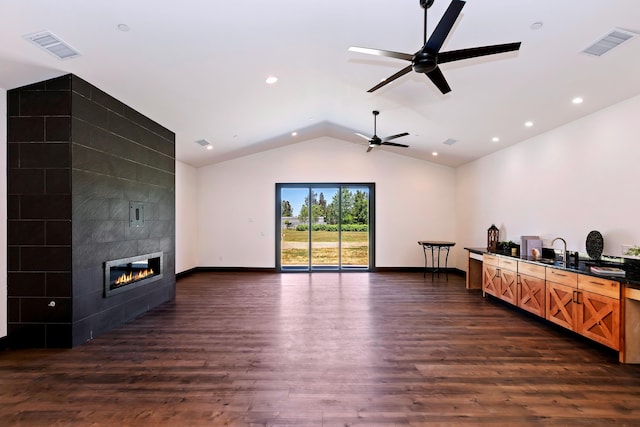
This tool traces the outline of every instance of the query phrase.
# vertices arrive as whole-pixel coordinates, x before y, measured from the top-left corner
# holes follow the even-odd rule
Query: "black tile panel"
[[[145,225],[140,227],[130,226],[125,226],[125,239],[128,241],[134,241],[148,239],[149,235],[150,228]]]
[[[7,143],[7,168],[18,168],[20,165],[20,149],[21,143]]]
[[[109,125],[108,130],[112,133],[119,136],[132,141],[141,141],[141,135],[144,130],[141,126],[116,113],[110,112],[109,117]]]
[[[91,100],[101,106],[108,110],[115,112],[118,114],[122,115],[126,107],[123,103],[119,101],[115,98],[92,85],[91,92]]]
[[[72,324],[72,346],[75,347],[83,344],[89,341],[94,338],[94,336],[91,325],[91,318],[85,318],[78,321],[74,321]],[[74,304],[75,307],[75,301]]]
[[[9,220],[16,219],[20,219],[20,196],[16,195],[7,195],[7,216]]]
[[[45,233],[46,231],[45,240],[45,245],[71,245],[72,235],[72,224],[70,220],[63,220],[59,221],[51,220],[47,220],[45,224],[46,224]]]
[[[109,260],[113,260],[136,256],[150,252],[140,252],[138,249],[137,241],[133,240],[127,240],[129,241],[112,242],[109,246],[109,253],[108,257],[105,261]]]
[[[20,323],[20,297],[12,297],[10,294],[7,300],[7,323]]]
[[[20,90],[8,90],[7,93],[7,117],[18,116],[20,115],[19,103],[20,103]]]
[[[108,207],[108,220],[116,220],[120,221],[129,222],[129,213],[130,209],[128,200],[116,199],[110,199],[107,201]],[[145,218],[146,216],[146,206],[145,208]]]
[[[68,90],[60,91],[22,91],[20,95],[20,114],[23,116],[66,116],[70,115],[71,109],[71,98]]]
[[[46,285],[46,277],[45,273],[39,272],[34,272],[30,273],[26,272],[9,272],[7,278],[7,291],[9,297],[35,297],[45,295]]]
[[[45,81],[45,90],[64,90],[68,91],[71,90],[71,86],[72,74],[67,74],[62,76]]]
[[[45,244],[45,220],[32,220],[28,221],[20,220],[11,220],[7,222],[7,241],[9,246],[17,246],[21,245],[32,246]]]
[[[46,289],[45,296],[50,297],[72,297],[72,278],[70,272],[45,272]]]
[[[45,117],[45,141],[60,141],[69,142],[71,137],[71,116],[66,116],[62,117]]]
[[[71,171],[68,167],[67,169],[49,169],[45,170],[45,192],[48,194],[71,194]]]
[[[75,271],[73,276],[74,300],[82,304],[74,304],[75,309],[74,320],[89,316],[90,314],[104,309],[106,301],[102,297],[104,289],[104,270],[102,265],[95,265],[94,267]],[[79,301],[79,297],[84,299]],[[92,298],[96,301],[91,301]]]
[[[161,170],[138,164],[136,168],[136,179],[138,182],[170,188],[174,187],[175,180],[175,176],[172,174]]]
[[[43,169],[8,169],[7,180],[7,188],[8,194],[43,194],[45,191],[45,174]]]
[[[46,348],[72,348],[72,323],[48,323],[46,326]]]
[[[150,238],[145,240],[137,240],[138,249],[138,253],[143,254],[152,253],[157,252],[161,250],[161,244],[160,239],[154,239]]]
[[[9,346],[16,348],[46,348],[46,325],[44,324],[8,323],[8,330]]]
[[[73,255],[72,260],[72,271],[74,272],[85,269],[94,268],[97,266],[101,266],[103,262],[109,259],[109,245],[104,243],[100,244],[93,243],[84,245],[78,244],[73,246],[72,251]]]
[[[92,90],[94,86],[89,83],[85,80],[75,75],[71,75],[71,90],[79,95],[91,99]]]
[[[109,122],[109,111],[103,107],[76,93],[72,93],[72,100],[73,105],[72,112],[72,116],[91,124],[92,126],[96,126],[107,129]]]
[[[16,272],[21,270],[20,261],[20,246],[7,246],[7,270],[10,272]]]
[[[123,179],[127,179],[131,180],[136,179],[136,164],[126,159],[112,156],[104,152],[76,144],[73,144],[73,163],[75,169],[106,175]]]
[[[21,298],[20,317],[20,321],[24,323],[71,323],[71,298],[55,298],[43,297],[41,298]]]
[[[7,142],[21,142],[44,141],[44,131],[45,117],[9,117],[7,123]]]
[[[20,219],[71,219],[71,199],[70,195],[22,195],[20,198]]]
[[[71,152],[69,143],[27,143],[20,144],[20,168],[69,168],[71,165]]]
[[[82,170],[74,169],[72,172],[72,186],[74,196],[82,197],[110,199],[111,198],[124,199],[122,184],[123,180],[113,177]]]
[[[43,82],[39,82],[24,86],[14,90],[23,91],[34,91],[32,90],[41,91],[46,90],[46,81],[41,81]]]
[[[76,195],[78,194],[72,196],[73,203],[72,216],[74,221],[104,220],[115,219],[120,219],[118,218],[112,218],[110,214],[110,199],[98,198],[91,198],[84,195]],[[128,203],[127,205],[127,211],[128,209]]]
[[[21,271],[25,272],[52,271],[71,271],[71,247],[44,246],[38,247],[20,247],[20,254]]]

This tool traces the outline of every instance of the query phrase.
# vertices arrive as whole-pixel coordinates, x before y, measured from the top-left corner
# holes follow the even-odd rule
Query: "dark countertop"
[[[469,252],[479,254],[488,254],[511,258],[540,265],[578,273],[596,277],[601,277],[620,282],[631,288],[640,289],[640,261],[624,258],[622,262],[598,261],[587,259],[581,259],[576,267],[572,262],[567,266],[562,260],[551,260],[543,262],[539,260],[535,260],[530,257],[515,257],[505,253],[498,253],[490,252],[485,248],[477,248],[465,247]],[[592,273],[589,268],[594,265],[616,267],[625,270],[625,277],[615,276],[609,276]]]

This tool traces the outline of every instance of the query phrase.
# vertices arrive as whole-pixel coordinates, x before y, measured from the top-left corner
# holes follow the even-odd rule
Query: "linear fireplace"
[[[107,297],[142,286],[160,279],[163,277],[163,252],[158,252],[154,253],[104,262],[104,296]]]

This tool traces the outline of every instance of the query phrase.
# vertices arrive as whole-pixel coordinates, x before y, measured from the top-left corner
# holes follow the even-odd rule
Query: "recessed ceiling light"
[[[530,25],[530,29],[534,30],[538,30],[543,27],[544,23],[540,21],[536,21],[538,22],[535,22]]]
[[[213,146],[211,145],[209,145],[207,146],[206,147],[207,150],[212,150],[213,148]]]
[[[266,79],[266,83],[271,85],[275,84],[278,80],[278,78],[274,76],[270,76]]]
[[[118,24],[117,28],[119,28],[117,29],[123,32],[127,32],[130,31],[130,27],[128,25],[124,24],[120,23],[122,24]]]
[[[498,137],[493,137],[492,140],[492,142],[499,142],[500,140],[500,138]]]
[[[430,153],[432,154],[432,156],[436,157],[434,156],[438,156],[439,153],[434,151],[435,152]]]
[[[531,127],[533,126],[533,122],[532,121],[528,121],[523,124],[527,127]]]
[[[292,136],[294,137],[297,136],[297,132],[292,132],[291,135]]]
[[[576,97],[572,99],[572,103],[575,104],[579,104],[583,103],[584,99],[580,97]]]

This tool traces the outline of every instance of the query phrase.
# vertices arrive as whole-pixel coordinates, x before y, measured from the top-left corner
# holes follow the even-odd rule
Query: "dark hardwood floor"
[[[93,426],[110,425],[153,426],[409,426],[432,425],[449,426],[640,425],[640,366],[618,364],[616,354],[482,296],[478,291],[465,291],[463,278],[453,275],[434,280],[419,273],[272,274],[254,273],[198,273],[178,280],[176,299],[107,334],[72,350],[7,350],[0,352],[0,425]]]

